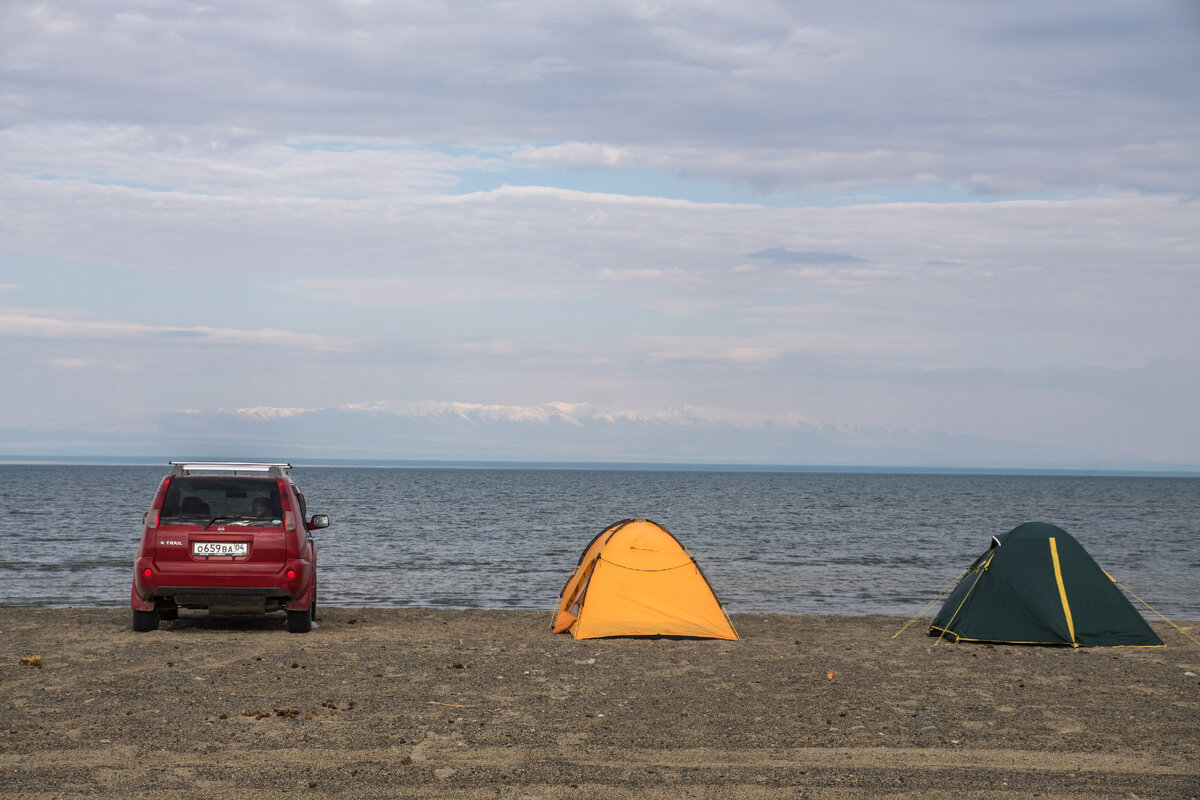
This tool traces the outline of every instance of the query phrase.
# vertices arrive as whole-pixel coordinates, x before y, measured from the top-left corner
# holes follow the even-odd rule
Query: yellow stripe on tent
[[[1075,635],[1072,615],[1062,576],[1055,537],[1048,537],[1049,544],[1056,580],[1063,609],[1070,634],[1071,644],[1077,647],[1078,645],[1075,640]]]

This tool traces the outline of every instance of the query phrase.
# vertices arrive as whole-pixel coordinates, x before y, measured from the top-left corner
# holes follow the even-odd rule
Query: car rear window
[[[204,476],[198,477],[184,476],[172,479],[162,507],[161,524],[181,525],[196,524],[204,525],[216,521],[228,524],[251,526],[277,526],[283,524],[278,483],[273,480]]]

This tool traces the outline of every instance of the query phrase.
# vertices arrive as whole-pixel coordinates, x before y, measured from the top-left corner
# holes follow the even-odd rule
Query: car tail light
[[[143,571],[143,576],[149,578],[152,574],[152,570],[149,568],[145,568]]]
[[[289,510],[284,512],[284,522],[286,530],[295,530],[296,524],[294,512]]]
[[[144,526],[150,528],[155,528],[159,525],[161,509],[153,508],[144,515]]]
[[[286,573],[286,577],[290,580],[295,578],[296,574],[295,570],[288,569]]]

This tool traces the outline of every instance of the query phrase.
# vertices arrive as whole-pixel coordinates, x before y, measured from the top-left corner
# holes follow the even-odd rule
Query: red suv
[[[171,462],[172,472],[163,479],[143,520],[144,529],[135,562],[131,599],[133,630],[141,632],[157,629],[160,620],[176,619],[180,608],[206,608],[211,613],[264,613],[286,609],[288,631],[299,634],[311,630],[316,608],[316,550],[311,531],[329,527],[329,516],[317,514],[308,520],[304,495],[291,480],[288,463]]]

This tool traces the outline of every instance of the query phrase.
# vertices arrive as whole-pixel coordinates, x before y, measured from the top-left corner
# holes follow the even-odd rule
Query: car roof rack
[[[172,468],[171,475],[176,476],[188,475],[198,472],[265,473],[272,477],[287,477],[291,467],[290,463],[276,462],[182,462],[172,461],[168,463]]]

